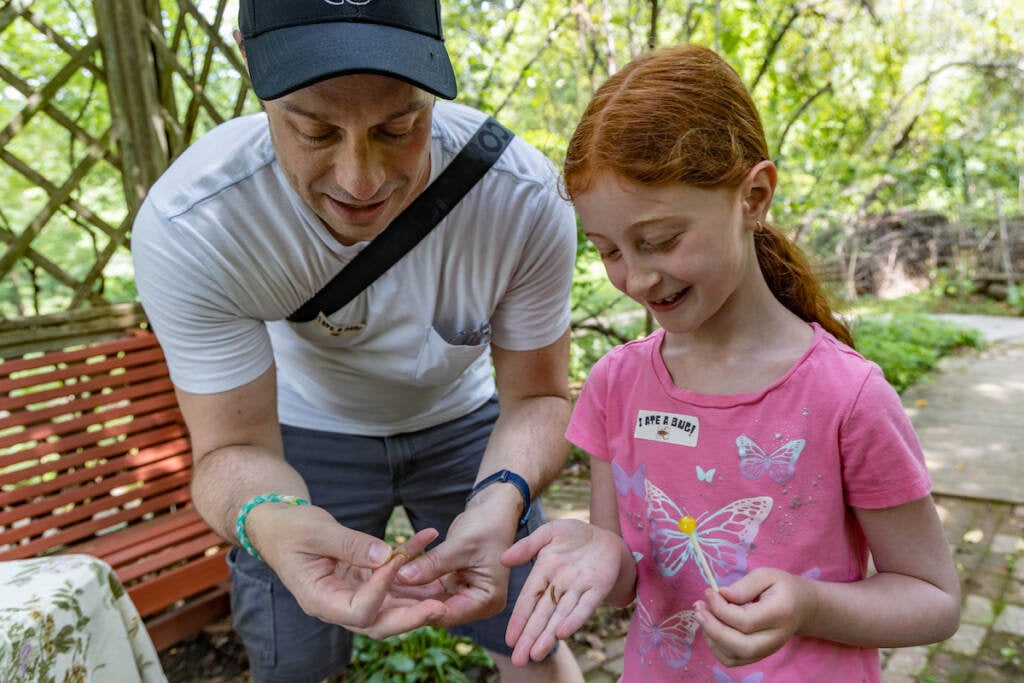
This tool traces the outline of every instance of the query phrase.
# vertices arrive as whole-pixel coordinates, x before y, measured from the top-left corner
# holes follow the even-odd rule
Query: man
[[[443,101],[456,95],[455,77],[444,46],[438,0],[241,0],[237,37],[264,113],[227,122],[197,141],[154,185],[135,222],[132,245],[140,298],[166,353],[195,454],[193,499],[214,530],[242,547],[231,552],[233,616],[257,681],[318,681],[343,669],[351,655],[351,630],[381,637],[429,624],[455,627],[489,649],[505,680],[583,680],[567,646],[534,669],[511,666],[504,628],[527,571],[503,569],[498,555],[544,519],[533,497],[559,473],[567,455],[563,434],[570,408],[567,382],[569,297],[576,240],[572,209],[557,196],[557,173],[547,159],[520,139],[513,139],[500,158],[431,233],[350,303],[305,323],[285,321],[404,210],[452,160],[486,117],[478,111]],[[419,532],[397,553],[381,539],[392,509],[401,504]],[[444,541],[415,558],[437,533]]]

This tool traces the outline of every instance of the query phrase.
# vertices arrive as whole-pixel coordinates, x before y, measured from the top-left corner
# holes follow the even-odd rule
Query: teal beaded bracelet
[[[283,503],[296,506],[309,505],[309,501],[293,495],[282,495],[274,493],[270,493],[256,496],[244,504],[236,520],[236,535],[242,548],[253,557],[262,562],[262,558],[252,545],[245,529],[245,521],[253,508],[262,503]]]

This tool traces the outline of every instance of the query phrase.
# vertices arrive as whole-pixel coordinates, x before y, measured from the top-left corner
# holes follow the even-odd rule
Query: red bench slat
[[[138,330],[128,338],[72,349],[0,361],[0,561],[59,553],[86,553],[101,558],[113,567],[143,618],[157,649],[163,649],[227,614],[229,603],[225,555],[231,546],[213,533],[192,506],[189,489],[193,455],[162,352],[153,333]]]

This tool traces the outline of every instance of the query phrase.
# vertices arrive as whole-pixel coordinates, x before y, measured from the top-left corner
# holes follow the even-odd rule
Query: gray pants
[[[402,505],[415,529],[434,527],[441,533],[440,543],[454,517],[462,511],[499,410],[496,398],[465,417],[427,430],[381,438],[329,433],[282,426],[287,461],[300,472],[309,487],[311,502],[329,511],[343,525],[382,538],[395,506]],[[229,554],[232,582],[231,602],[234,625],[245,645],[253,678],[259,683],[314,683],[343,670],[352,656],[352,635],[345,629],[306,615],[274,573],[263,563],[236,548]],[[484,648],[507,655],[511,653],[504,640],[508,618],[531,567],[530,563],[512,570],[506,608],[491,618],[451,629],[453,633],[468,636]],[[520,539],[544,522],[544,516],[537,499],[527,528],[519,532]]]

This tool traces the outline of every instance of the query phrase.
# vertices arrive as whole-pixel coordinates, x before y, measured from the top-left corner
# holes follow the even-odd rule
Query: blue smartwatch
[[[532,498],[529,486],[525,479],[519,475],[506,469],[503,469],[488,476],[475,485],[467,497],[465,502],[469,502],[475,495],[488,486],[495,483],[511,483],[518,489],[523,498],[524,504],[524,512],[518,523],[518,528],[523,528],[527,523],[530,515]]]

